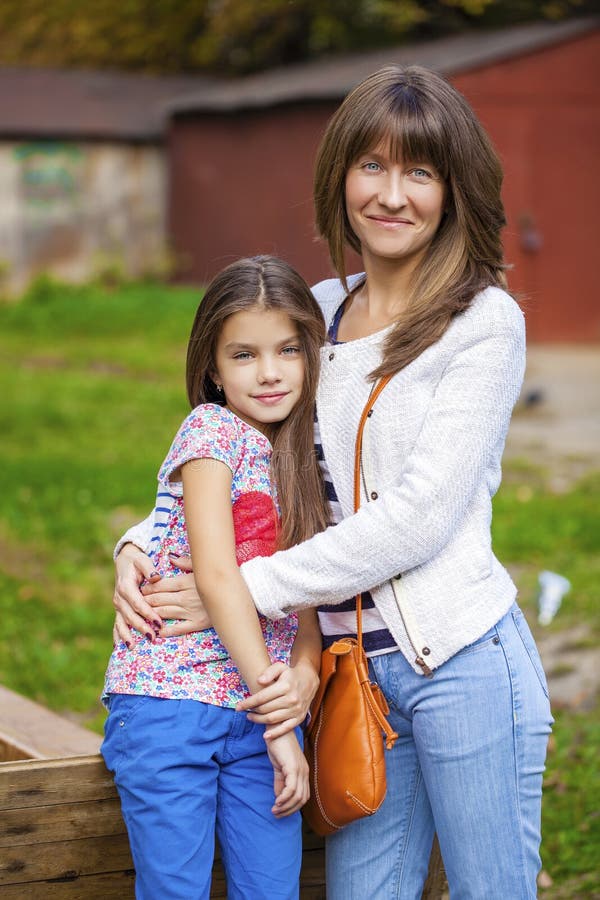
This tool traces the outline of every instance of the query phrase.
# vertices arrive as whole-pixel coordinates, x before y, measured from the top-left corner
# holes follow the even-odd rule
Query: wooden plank
[[[63,878],[71,878],[83,875],[125,870],[133,868],[127,837],[123,835],[116,835],[53,843],[33,844],[17,847],[3,848],[0,860],[0,885]]]
[[[131,870],[127,872],[117,872],[79,877],[68,881],[50,882],[37,882],[2,886],[2,900],[134,900],[134,874]]]
[[[0,818],[0,847],[13,847],[36,843],[46,843],[106,835],[124,834],[126,830],[122,817],[119,798],[104,800],[98,800],[33,807],[24,807],[4,810]]]
[[[8,761],[22,760],[30,758],[26,749],[17,745],[13,742],[9,742],[0,736],[0,763]]]
[[[438,900],[443,897],[447,889],[447,882],[437,835],[434,835],[434,839],[430,857],[428,873],[422,896],[422,900]]]
[[[21,755],[15,758],[54,758],[85,755],[97,753],[101,743],[101,737],[34,702],[0,685],[0,742]]]
[[[100,800],[114,798],[117,794],[112,775],[106,768],[102,757],[97,754],[93,756],[72,757],[66,759],[44,760],[25,760],[0,764],[0,810],[24,807],[34,807],[96,799]]]

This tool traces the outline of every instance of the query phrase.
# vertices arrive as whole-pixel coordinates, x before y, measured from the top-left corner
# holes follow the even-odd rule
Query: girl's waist
[[[155,660],[159,658],[167,664],[175,663],[188,665],[229,659],[229,654],[214,628],[210,628],[188,634],[170,637],[157,637],[151,643],[145,636],[133,630],[130,650],[121,645],[126,654]],[[270,656],[275,655],[279,658],[290,653],[297,633],[297,615],[293,613],[284,619],[274,620],[259,616],[263,637]],[[175,624],[177,620],[165,620],[165,625]]]

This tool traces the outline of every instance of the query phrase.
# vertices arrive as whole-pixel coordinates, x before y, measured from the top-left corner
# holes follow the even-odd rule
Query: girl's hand
[[[291,668],[280,662],[271,664],[257,680],[266,686],[260,691],[238,703],[236,709],[240,711],[250,710],[248,717],[251,721],[268,726],[264,734],[265,740],[269,742],[285,734],[304,722],[310,705],[319,685],[319,674],[310,663],[300,660]]]
[[[191,559],[187,557],[172,557],[171,562],[187,574],[163,578],[144,585],[141,590],[146,602],[152,610],[154,619],[174,619],[179,620],[172,625],[163,625],[159,633],[162,638],[186,634],[211,627],[211,622],[197,590],[191,568]]]
[[[156,582],[161,578],[155,570],[152,562],[147,555],[133,544],[126,544],[119,554],[115,562],[116,576],[113,603],[117,613],[113,633],[115,640],[130,641],[130,626],[152,638],[152,634],[162,627],[162,621],[145,599],[140,591],[141,581]]]
[[[274,784],[275,802],[272,808],[272,813],[278,818],[288,816],[300,809],[307,801],[309,797],[309,772],[307,762],[294,734],[289,732],[267,743],[267,751],[274,770]]]

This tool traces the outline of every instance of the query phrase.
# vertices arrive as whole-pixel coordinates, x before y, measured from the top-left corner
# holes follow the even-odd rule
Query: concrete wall
[[[166,169],[163,149],[155,146],[83,142],[0,142],[0,265],[3,271],[3,288],[18,294],[37,273],[48,272],[70,281],[82,281],[111,266],[121,267],[131,276],[151,270],[164,259],[165,244]]]
[[[453,82],[473,104],[500,152],[506,173],[504,195],[509,223],[505,233],[506,257],[511,266],[510,283],[527,312],[529,339],[544,341],[600,341],[599,286],[594,245],[600,230],[599,170],[600,30],[587,35],[541,51],[454,77]],[[172,123],[169,144],[169,226],[176,252],[187,260],[189,277],[203,282],[231,259],[247,253],[274,252],[290,260],[310,282],[331,274],[326,249],[313,241],[312,172],[315,151],[323,129],[336,104],[300,104],[233,115],[201,115],[176,118]]]

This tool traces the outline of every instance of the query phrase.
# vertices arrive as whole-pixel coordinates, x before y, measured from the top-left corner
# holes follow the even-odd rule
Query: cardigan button
[[[329,357],[328,357],[330,362],[331,361],[334,359],[335,355],[335,353],[334,352],[330,352]]]
[[[428,647],[424,647],[422,650],[422,654],[425,656],[430,655],[431,652],[429,648]]]
[[[372,491],[370,495],[370,496],[372,500],[376,500],[378,498],[378,494],[376,491]]]

